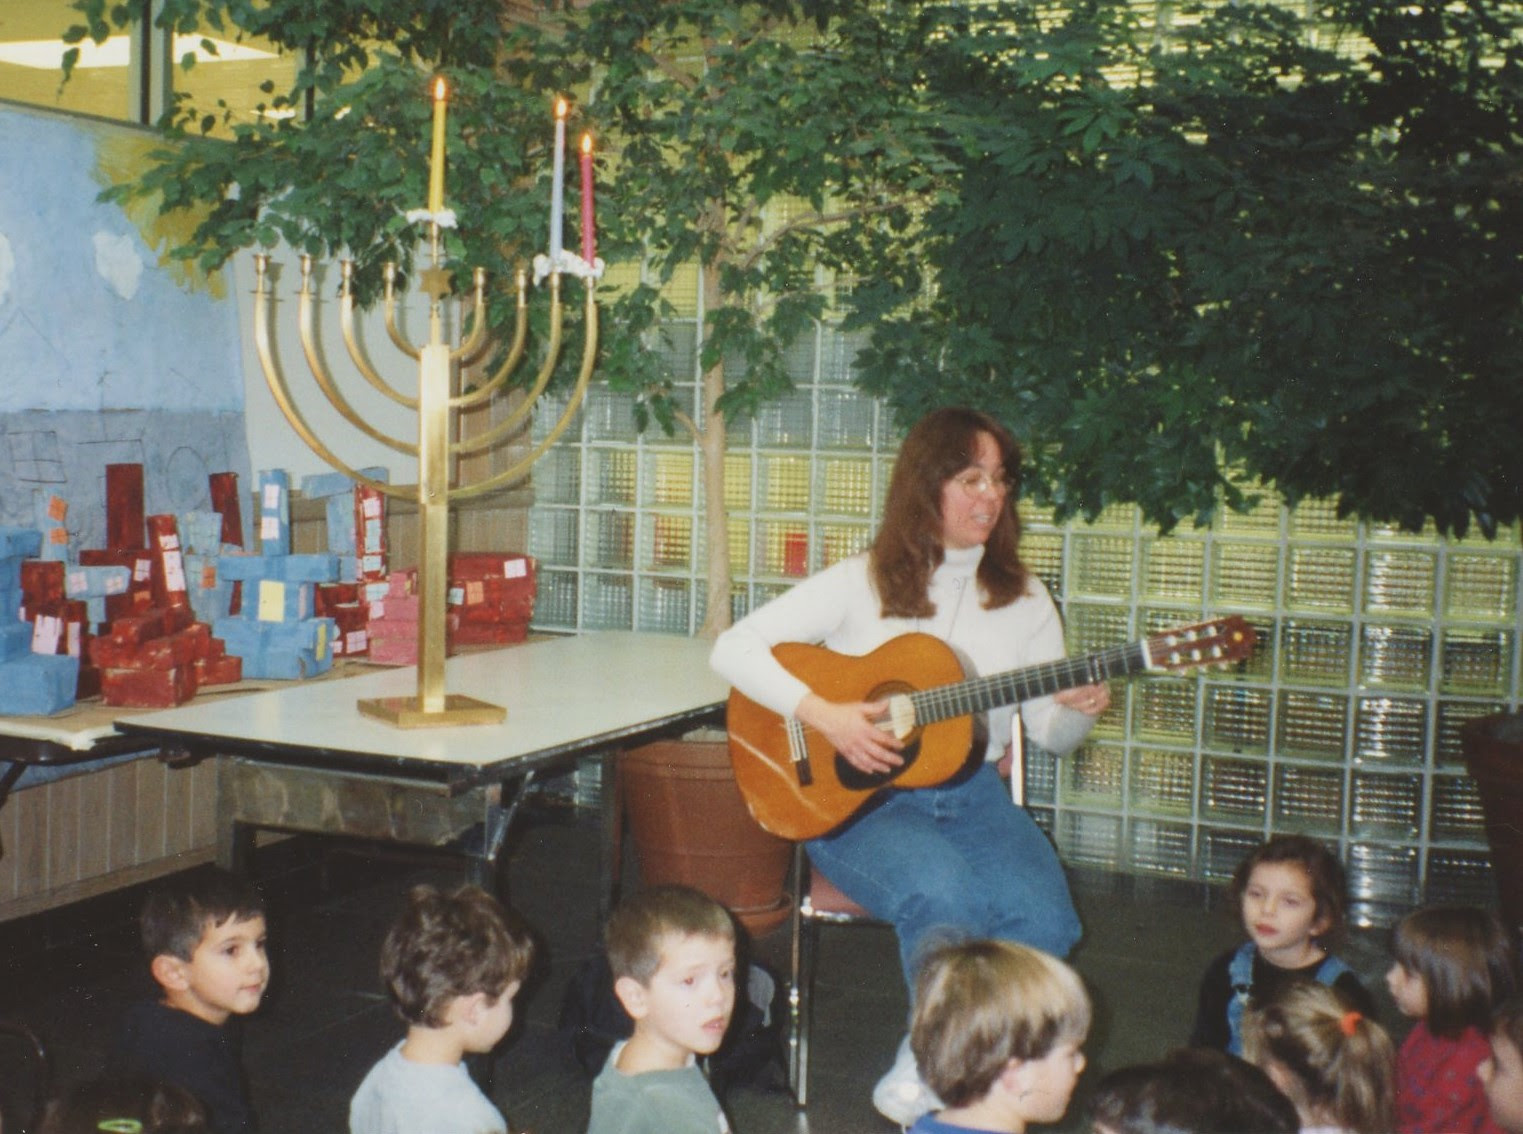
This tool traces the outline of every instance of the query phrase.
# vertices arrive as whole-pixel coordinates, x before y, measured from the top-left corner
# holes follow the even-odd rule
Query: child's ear
[[[1018,1100],[1029,1094],[1031,1089],[1031,1062],[1012,1058],[1006,1062],[996,1079],[995,1084],[1007,1097]]]
[[[157,954],[151,960],[150,971],[156,981],[164,988],[171,991],[183,991],[190,986],[186,963],[171,954]]]
[[[614,992],[627,1013],[634,1021],[643,1018],[649,1011],[647,988],[632,977],[624,976],[616,979],[614,983]]]

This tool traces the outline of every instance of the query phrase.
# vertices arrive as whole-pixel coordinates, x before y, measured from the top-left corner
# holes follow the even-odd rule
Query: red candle
[[[595,238],[592,158],[592,139],[590,133],[583,135],[581,149],[581,222],[582,258],[590,267],[593,263],[595,256]]]

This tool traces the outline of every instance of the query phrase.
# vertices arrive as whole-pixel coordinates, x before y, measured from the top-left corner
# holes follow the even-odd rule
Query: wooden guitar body
[[[916,788],[937,785],[956,773],[968,757],[973,735],[973,719],[968,716],[955,717],[916,727],[906,739],[905,763],[892,774],[871,777],[855,769],[834,751],[824,737],[811,731],[804,733],[814,782],[801,786],[789,750],[786,721],[733,689],[726,708],[731,755],[739,786],[755,818],[764,828],[789,838],[811,838],[831,830],[882,787]],[[913,633],[894,638],[866,655],[850,657],[813,644],[785,643],[773,648],[776,659],[820,696],[833,701],[878,701],[894,695],[961,681],[964,671],[952,650],[941,640],[926,634]]]

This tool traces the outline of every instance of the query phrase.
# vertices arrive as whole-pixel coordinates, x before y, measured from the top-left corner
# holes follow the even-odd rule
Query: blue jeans
[[[1061,865],[1052,844],[1023,808],[1015,807],[993,765],[984,765],[966,779],[933,788],[890,792],[868,812],[834,832],[805,844],[812,863],[845,893],[877,918],[893,923],[898,935],[902,967],[912,991],[917,963],[924,948],[951,939],[992,938],[1020,942],[1064,958],[1082,933]]]

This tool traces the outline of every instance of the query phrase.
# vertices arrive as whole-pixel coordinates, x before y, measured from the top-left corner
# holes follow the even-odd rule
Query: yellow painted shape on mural
[[[207,213],[207,209],[176,210],[168,214],[159,213],[159,197],[139,198],[118,205],[140,233],[146,244],[157,253],[159,267],[186,288],[207,293],[218,300],[227,296],[227,281],[224,271],[208,273],[192,262],[170,257],[169,250],[188,241]],[[95,178],[104,188],[136,180],[151,167],[150,152],[166,145],[162,138],[144,131],[105,126],[94,132],[97,156]]]

